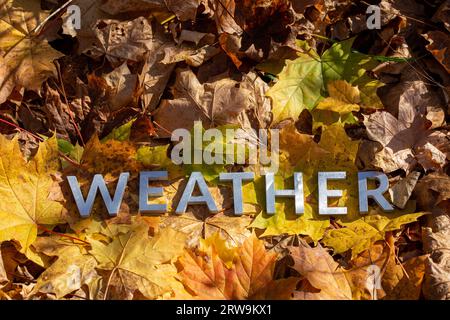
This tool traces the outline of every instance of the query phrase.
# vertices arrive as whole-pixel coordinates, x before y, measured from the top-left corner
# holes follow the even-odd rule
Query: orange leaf
[[[208,255],[204,256],[198,255],[192,251],[187,251],[184,256],[180,259],[180,263],[183,269],[178,275],[179,280],[199,299],[249,299],[253,300],[268,299],[289,299],[296,286],[299,279],[295,278],[290,278],[279,280],[274,280],[273,277],[275,264],[277,257],[275,253],[266,251],[263,242],[258,239],[255,235],[250,236],[239,249],[235,257],[231,268],[227,268],[225,262],[220,259],[216,248],[212,246]]]

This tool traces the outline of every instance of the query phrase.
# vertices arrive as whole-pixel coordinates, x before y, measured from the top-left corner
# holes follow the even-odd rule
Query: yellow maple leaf
[[[106,283],[105,298],[111,298],[112,287],[121,289],[128,296],[138,290],[146,297],[152,299],[168,294],[172,294],[177,285],[175,277],[177,270],[171,262],[181,254],[186,240],[186,235],[169,228],[164,229],[153,238],[148,237],[148,224],[137,219],[131,225],[110,225],[109,230],[112,240],[108,243],[90,238],[92,248],[89,252],[98,262],[97,268],[109,271],[109,275]]]
[[[8,240],[16,240],[21,246],[21,251],[26,254],[30,245],[36,240],[38,225],[51,225],[63,222],[62,215],[62,205],[58,202],[49,199],[53,182],[51,174],[56,172],[60,167],[56,136],[41,143],[35,156],[28,162],[24,159],[20,150],[17,135],[12,141],[0,134],[0,242]]]
[[[40,9],[40,1],[36,0],[0,0],[0,7],[0,103],[5,102],[12,91],[15,87],[23,87],[26,89],[38,91],[41,85],[49,76],[56,75],[56,69],[52,61],[64,55],[51,47],[43,36],[38,34],[39,28],[41,26],[48,14]]]
[[[97,263],[94,257],[86,254],[86,250],[82,247],[67,241],[67,238],[56,237],[41,237],[32,245],[37,251],[51,257],[58,257],[58,259],[54,262],[40,275],[32,292],[33,294],[39,292],[55,294],[56,298],[60,299],[86,285],[89,289],[89,294],[90,298],[95,299],[97,295],[101,278],[97,273],[95,269]]]
[[[386,232],[392,231],[400,229],[403,225],[417,221],[417,219],[426,214],[425,212],[415,212],[415,206],[414,202],[410,202],[405,210],[396,210],[393,212],[383,213],[378,209],[371,210],[368,214],[353,221],[347,222],[340,221],[346,228],[330,230],[325,236],[323,240],[324,244],[333,248],[335,253],[342,253],[351,249],[353,257],[362,252],[370,248],[376,241],[384,239]]]
[[[226,240],[220,237],[220,233],[216,232],[211,236],[205,239],[200,239],[200,243],[199,250],[205,254],[213,247],[219,256],[228,268],[231,268],[234,258],[237,252],[236,247],[229,246]]]
[[[317,105],[316,109],[333,111],[338,113],[342,115],[347,114],[354,111],[356,112],[360,110],[359,102],[361,102],[359,89],[356,87],[354,87],[345,80],[337,80],[329,83],[328,86],[329,97],[323,100]]]

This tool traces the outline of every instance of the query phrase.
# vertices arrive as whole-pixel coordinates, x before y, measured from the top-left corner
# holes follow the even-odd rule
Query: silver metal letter
[[[114,216],[118,214],[130,173],[126,172],[120,174],[113,200],[110,195],[102,175],[100,174],[95,175],[88,193],[87,199],[85,201],[77,179],[75,176],[68,176],[67,178],[74,198],[81,216],[86,218],[90,214],[97,194],[97,190],[99,190],[109,214],[109,215]]]
[[[337,198],[342,197],[344,191],[340,190],[328,190],[327,183],[328,180],[341,180],[346,178],[346,172],[318,172],[318,182],[319,204],[319,215],[343,215],[347,214],[347,207],[328,207],[328,198],[332,197]]]
[[[145,171],[140,173],[139,198],[139,211],[145,213],[162,213],[167,211],[167,204],[148,204],[149,196],[154,197],[158,197],[163,196],[163,187],[149,187],[149,180],[153,180],[160,181],[168,179],[168,175],[167,171]]]
[[[254,180],[254,172],[237,172],[235,173],[220,173],[220,181],[233,181],[233,192],[234,210],[234,214],[239,216],[243,214],[243,207],[242,184],[244,180]]]
[[[288,198],[289,197],[294,197],[295,201],[295,213],[299,215],[304,213],[304,205],[303,182],[303,177],[302,173],[294,173],[294,190],[275,190],[274,173],[266,173],[265,177],[266,187],[266,212],[271,215],[275,214],[275,198],[278,197]]]
[[[369,210],[368,205],[368,198],[371,198],[375,200],[377,204],[381,207],[383,211],[393,211],[394,207],[387,201],[383,195],[389,188],[389,184],[388,177],[384,173],[372,171],[366,172],[359,172],[358,175],[359,202],[359,208],[361,213],[368,213]],[[367,179],[376,179],[380,182],[378,188],[372,190],[368,190]]]
[[[175,212],[179,214],[185,213],[188,205],[193,204],[201,204],[206,203],[207,206],[210,212],[215,213],[219,212],[216,205],[210,193],[207,185],[201,173],[199,172],[193,172],[190,177]],[[194,189],[197,184],[199,190],[202,195],[200,196],[192,196]]]

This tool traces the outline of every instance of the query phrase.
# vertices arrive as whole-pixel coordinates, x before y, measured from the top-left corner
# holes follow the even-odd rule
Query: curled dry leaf
[[[450,52],[448,52],[450,45],[450,38],[449,34],[439,31],[431,31],[423,36],[431,43],[426,46],[427,50],[431,52],[436,59],[446,70],[446,71],[450,73]]]
[[[450,259],[449,251],[450,245],[449,237],[450,233],[450,219],[448,210],[445,210],[437,209],[429,220],[429,227],[425,228],[423,234],[424,248],[429,255],[426,261],[426,272],[424,288],[424,294],[429,299],[433,299],[448,300],[450,297],[450,267],[448,262]],[[448,209],[448,199],[447,201],[447,209]]]

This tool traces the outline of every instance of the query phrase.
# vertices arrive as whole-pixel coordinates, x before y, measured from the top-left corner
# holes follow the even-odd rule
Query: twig
[[[22,132],[24,132],[30,135],[36,139],[41,142],[44,142],[44,139],[33,133],[15,124],[4,119],[0,118],[0,122],[4,123],[12,127],[13,127]],[[78,167],[80,164],[73,160],[69,157],[65,155],[65,154],[58,150],[58,152],[59,156],[60,156],[73,165]]]
[[[77,124],[74,119],[71,111],[69,102],[68,101],[61,73],[59,64],[57,63],[55,63],[60,81],[61,85],[61,89],[65,100],[65,102],[69,110],[68,115],[69,113],[70,120],[75,129],[77,136],[78,136],[83,147],[85,146],[85,143]]]

